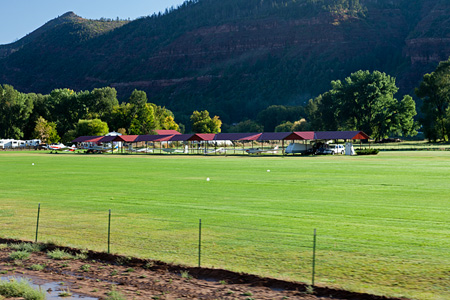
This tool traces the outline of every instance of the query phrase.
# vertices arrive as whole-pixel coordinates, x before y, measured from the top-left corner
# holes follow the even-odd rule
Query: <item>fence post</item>
[[[315,269],[316,251],[316,229],[314,229],[313,246],[313,253],[312,270],[312,286],[316,285],[315,284]]]
[[[38,240],[38,230],[39,226],[40,210],[40,202],[38,205],[37,220],[36,227],[35,242],[36,244]]]
[[[109,209],[108,225],[108,248],[107,253],[110,254],[110,235],[111,219],[111,209]]]
[[[198,254],[198,266],[200,269],[201,265],[201,235],[202,223],[200,218],[199,221],[199,237]]]

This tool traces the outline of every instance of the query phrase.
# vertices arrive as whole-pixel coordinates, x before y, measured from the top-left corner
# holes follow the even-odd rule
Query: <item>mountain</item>
[[[17,51],[21,49],[25,45],[34,41],[40,37],[41,35],[59,25],[68,22],[72,22],[76,18],[80,18],[72,12],[69,12],[59,17],[48,22],[47,23],[23,38],[17,41],[7,45],[0,45],[0,58],[4,58]]]
[[[165,106],[176,114],[178,120],[186,123],[191,111],[206,109],[228,123],[254,117],[257,112],[273,104],[299,105],[329,89],[331,80],[342,79],[358,69],[379,70],[396,77],[402,93],[410,93],[419,83],[424,73],[432,71],[441,60],[446,60],[450,54],[450,2],[445,0],[197,0],[186,2],[178,8],[169,10],[165,13],[138,19],[131,22],[86,20],[70,12],[53,20],[29,35],[12,44],[0,46],[0,83],[12,84],[19,91],[49,93],[53,88],[67,87],[78,90],[92,89],[96,87],[111,86],[117,88],[119,97],[126,99],[134,89],[146,90],[151,102]]]
[[[39,44],[39,39],[43,37],[47,32],[54,30],[60,26],[68,25],[73,27],[74,31],[78,31],[80,35],[84,36],[81,40],[90,38],[97,36],[124,24],[128,22],[124,21],[111,21],[107,22],[88,20],[82,18],[71,12],[67,12],[61,16],[50,21],[18,41],[5,45],[0,45],[0,59],[7,57],[13,53],[19,51],[26,45],[35,42],[33,43]]]

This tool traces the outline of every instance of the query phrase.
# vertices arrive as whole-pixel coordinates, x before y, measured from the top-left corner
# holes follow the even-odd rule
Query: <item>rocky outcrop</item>
[[[424,4],[422,11],[420,20],[415,28],[409,35],[406,40],[405,54],[411,61],[411,65],[417,65],[436,64],[441,61],[449,59],[450,53],[450,3],[447,1],[431,1]]]

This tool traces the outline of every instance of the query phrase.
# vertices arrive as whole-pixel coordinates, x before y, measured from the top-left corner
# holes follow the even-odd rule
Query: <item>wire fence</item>
[[[37,209],[19,213],[0,209],[0,236],[7,238],[25,239],[37,242],[50,242],[60,245],[150,259],[192,266],[227,269],[232,271],[249,273],[281,279],[300,281],[313,285],[319,283],[330,285],[346,286],[349,278],[360,283],[374,286],[386,284],[386,280],[394,282],[407,281],[404,285],[414,284],[415,278],[424,277],[424,264],[429,269],[435,266],[440,270],[443,263],[450,267],[448,255],[448,248],[419,242],[417,246],[406,249],[388,241],[376,239],[351,239],[333,236],[319,231],[297,232],[291,229],[281,231],[270,228],[255,228],[248,225],[232,224],[215,224],[204,218],[187,222],[166,219],[145,217],[141,215],[127,215],[112,211],[101,213],[95,212],[63,215],[44,209],[40,205]],[[440,286],[447,285],[437,279],[433,284]],[[435,257],[448,257],[440,260]]]

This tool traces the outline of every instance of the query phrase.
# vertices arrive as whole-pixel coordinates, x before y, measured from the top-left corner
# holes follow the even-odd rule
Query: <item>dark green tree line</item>
[[[311,127],[317,130],[361,130],[365,132],[370,136],[378,140],[388,136],[390,134],[412,135],[416,134],[417,125],[413,119],[416,114],[415,103],[411,96],[405,96],[400,102],[393,96],[398,90],[395,84],[395,78],[378,71],[371,72],[367,71],[358,71],[353,73],[342,82],[339,80],[331,82],[332,89],[309,102],[307,110],[311,121]]]
[[[24,94],[17,91],[10,85],[0,85],[0,138],[8,138],[19,139],[24,137],[24,130],[30,115],[33,109],[33,95]]]
[[[415,91],[417,96],[423,99],[423,103],[422,112],[425,114],[421,121],[424,131],[425,136],[430,140],[435,141],[439,140],[448,141],[450,137],[450,58],[449,60],[441,62],[434,72],[430,74],[425,74],[419,87]]]
[[[157,129],[171,129],[178,130],[179,126],[175,121],[173,113],[169,110],[149,102],[145,92],[136,90],[130,96],[129,103],[119,104],[116,89],[108,87],[78,92],[68,89],[55,89],[49,95],[25,94],[18,91],[8,85],[0,86],[0,138],[24,138],[39,137],[48,142],[58,141],[60,136],[65,143],[80,135],[91,133],[91,135],[107,133],[107,129],[118,130],[128,134],[151,134]]]

